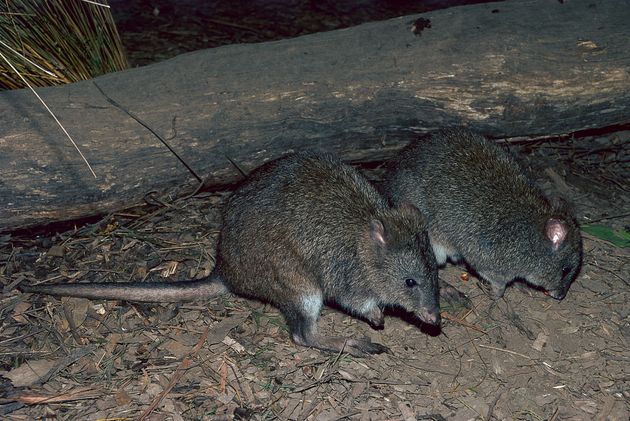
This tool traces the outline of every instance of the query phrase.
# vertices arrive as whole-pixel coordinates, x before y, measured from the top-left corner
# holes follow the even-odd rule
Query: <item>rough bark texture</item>
[[[246,170],[291,150],[308,149],[335,151],[349,161],[368,161],[388,158],[416,134],[445,125],[468,124],[491,136],[522,136],[564,133],[594,127],[626,123],[630,120],[630,24],[630,10],[626,2],[573,0],[563,4],[546,0],[534,0],[464,6],[275,42],[229,46],[187,54],[157,64],[99,77],[95,81],[108,95],[160,133],[211,186],[237,181],[241,176],[226,157],[230,157]],[[93,215],[139,203],[146,192],[194,182],[189,173],[161,143],[142,126],[107,101],[90,81],[40,90],[40,94],[63,123],[96,171],[98,178],[94,179],[67,139],[30,91],[25,90],[0,93],[0,231]],[[412,33],[412,23],[421,16],[432,24],[418,35]]]

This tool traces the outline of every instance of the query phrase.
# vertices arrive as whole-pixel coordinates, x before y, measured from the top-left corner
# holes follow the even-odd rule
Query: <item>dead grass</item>
[[[79,0],[57,1],[23,0],[5,0],[0,3],[0,72],[0,89],[17,89],[26,87],[24,79],[33,87],[56,85],[90,79],[99,75],[125,69],[128,65],[122,44],[106,0],[91,3]],[[101,2],[104,6],[93,4]]]

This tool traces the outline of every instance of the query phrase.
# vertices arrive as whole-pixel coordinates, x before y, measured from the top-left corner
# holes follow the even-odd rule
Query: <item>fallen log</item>
[[[161,135],[204,180],[208,187],[236,182],[241,176],[228,157],[246,171],[285,152],[307,149],[333,151],[350,162],[385,160],[417,134],[442,126],[466,124],[494,137],[551,135],[630,122],[630,57],[627,49],[630,36],[630,10],[624,2],[595,2],[575,0],[566,3],[532,0],[463,6],[274,42],[229,46],[190,53],[157,64],[106,75],[91,81],[37,90],[78,144],[98,176],[94,179],[72,145],[29,90],[0,92],[0,231],[100,214],[140,203],[147,192],[185,185],[192,190],[197,182],[178,160],[142,125],[111,103],[94,85]]]

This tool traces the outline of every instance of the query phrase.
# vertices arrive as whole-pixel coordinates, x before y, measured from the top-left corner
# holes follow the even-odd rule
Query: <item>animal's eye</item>
[[[564,266],[562,270],[562,278],[564,278],[571,272],[572,268],[569,266]]]
[[[405,282],[408,288],[409,286],[410,288],[416,286],[417,284],[416,280],[412,278],[407,278],[406,280],[405,278]]]

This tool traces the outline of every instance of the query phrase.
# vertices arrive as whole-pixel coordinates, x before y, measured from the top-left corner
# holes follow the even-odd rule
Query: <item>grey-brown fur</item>
[[[83,284],[41,286],[24,290],[51,294],[157,302],[210,297],[228,289],[235,293],[274,304],[284,314],[293,340],[298,344],[336,351],[343,349],[356,356],[386,351],[385,347],[365,339],[348,339],[341,337],[325,337],[317,333],[317,322],[323,302],[333,302],[376,327],[383,326],[383,307],[397,306],[412,312],[427,323],[438,324],[440,320],[438,302],[437,265],[429,244],[424,221],[415,207],[407,204],[392,209],[380,194],[354,169],[331,157],[311,154],[295,154],[270,162],[255,170],[230,198],[224,211],[224,222],[218,245],[216,268],[207,280],[175,283]]]
[[[578,224],[562,201],[549,199],[529,180],[513,156],[495,143],[466,129],[456,128],[441,131],[408,146],[388,166],[382,191],[389,196],[394,204],[409,201],[417,206],[428,220],[429,234],[438,264],[444,264],[448,258],[454,261],[462,259],[483,278],[490,282],[497,297],[502,296],[506,286],[515,279],[523,279],[546,290],[556,299],[563,299],[580,268],[582,253],[582,244]]]

